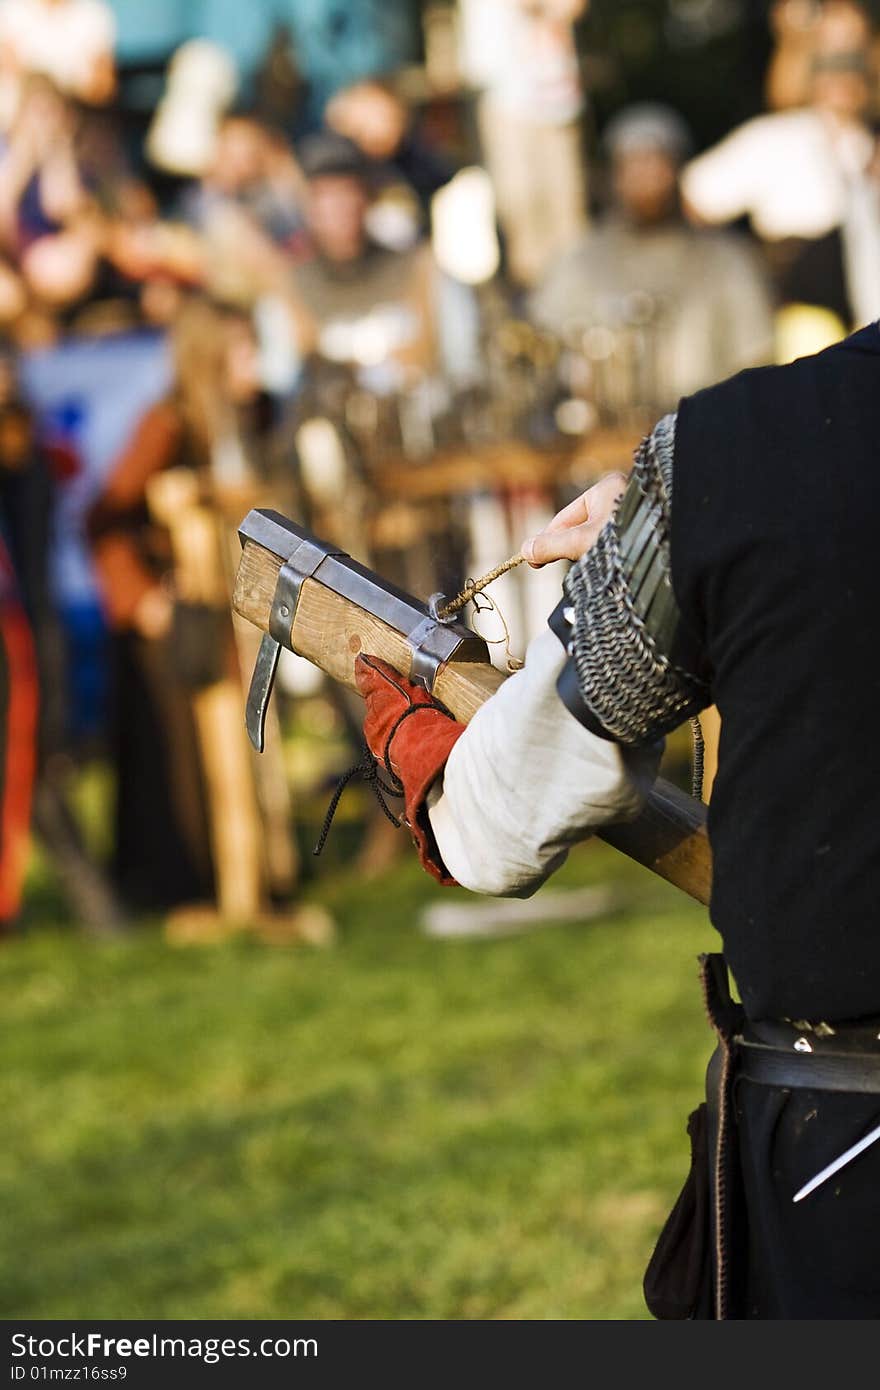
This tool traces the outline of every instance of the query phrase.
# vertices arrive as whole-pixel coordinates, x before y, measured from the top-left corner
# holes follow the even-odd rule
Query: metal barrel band
[[[266,717],[281,646],[292,648],[291,633],[304,580],[315,577],[331,592],[357,605],[405,636],[412,651],[410,677],[431,692],[440,667],[451,660],[489,662],[487,643],[464,624],[439,616],[436,603],[444,596],[435,594],[430,607],[379,578],[344,551],[311,535],[303,528],[273,510],[254,509],[248,514],[238,531],[243,545],[250,540],[282,560],[270,611],[267,634],[263,637],[248,697],[246,711],[247,730],[253,746],[262,752]]]
[[[290,646],[290,634],[303,584],[307,578],[312,578],[328,556],[342,553],[303,538],[294,547],[279,572],[269,620],[269,633],[275,641],[284,646]]]
[[[463,639],[458,629],[429,616],[419,622],[414,629],[407,634],[407,640],[412,650],[410,680],[423,686],[432,694],[437,673],[441,665],[452,658],[462,647]]]
[[[340,553],[328,545],[303,537],[295,537],[293,545],[286,545],[287,555],[279,572],[269,618],[269,630],[262,638],[246,701],[246,727],[250,741],[257,751],[262,752],[265,745],[265,722],[276,675],[281,646],[290,647],[290,635],[304,580],[312,577],[328,557]],[[279,530],[267,516],[266,526]],[[248,538],[243,531],[242,539]]]

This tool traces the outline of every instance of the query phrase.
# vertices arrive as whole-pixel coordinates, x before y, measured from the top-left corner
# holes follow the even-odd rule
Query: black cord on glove
[[[340,778],[331,799],[313,855],[319,857],[324,847],[341,798],[346,788],[355,777],[360,776],[371,788],[385,816],[398,828],[402,822],[388,807],[384,796],[401,796],[405,794],[404,784],[394,771],[391,762],[391,748],[392,742],[402,723],[412,715],[422,711],[437,712],[455,722],[455,716],[437,701],[432,699],[430,703],[416,703],[407,689],[382,670],[366,655],[359,658],[407,700],[407,706],[393,723],[384,744],[381,761],[392,785],[387,785],[380,776],[379,762],[365,742],[363,758]]]
[[[403,785],[392,771],[391,775],[397,784],[389,786],[381,779],[379,765],[368,746],[364,743],[364,753],[361,760],[340,777],[328,807],[317,842],[313,850],[313,856],[320,856],[326,843],[337,810],[342,796],[346,788],[354,778],[360,775],[374,793],[383,813],[390,822],[399,828],[401,822],[386,803],[385,796],[399,796],[403,794]]]

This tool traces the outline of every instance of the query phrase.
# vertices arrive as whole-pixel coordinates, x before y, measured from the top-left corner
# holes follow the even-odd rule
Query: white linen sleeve
[[[530,643],[524,669],[509,678],[474,717],[453,748],[442,777],[428,797],[430,823],[445,866],[458,883],[472,891],[495,896],[530,897],[564,861],[570,848],[601,826],[634,818],[640,811],[658,768],[663,743],[628,749],[586,730],[565,708],[556,690],[556,681],[568,657],[564,648],[549,628]]]
[[[735,130],[715,146],[689,162],[681,173],[680,183],[684,199],[704,221],[718,225],[731,221],[750,212],[758,195],[765,168],[764,152],[760,146],[771,132],[763,125],[764,118],[758,117]]]

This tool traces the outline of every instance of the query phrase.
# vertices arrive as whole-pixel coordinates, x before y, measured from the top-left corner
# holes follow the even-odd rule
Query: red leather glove
[[[367,704],[364,733],[368,747],[381,766],[403,786],[405,823],[409,828],[423,867],[442,884],[455,884],[444,866],[432,833],[425,803],[429,789],[441,773],[452,748],[465,729],[423,687],[413,684],[389,665],[377,658],[359,655],[355,663],[357,685]]]

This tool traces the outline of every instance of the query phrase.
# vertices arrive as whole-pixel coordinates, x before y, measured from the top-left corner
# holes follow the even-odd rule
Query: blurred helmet
[[[610,120],[604,132],[603,143],[609,158],[618,158],[632,152],[648,149],[659,150],[678,166],[692,153],[693,141],[687,122],[673,108],[659,103],[639,103],[624,108]]]
[[[352,140],[333,131],[322,131],[305,137],[298,146],[297,154],[302,171],[307,179],[328,175],[345,175],[365,179],[369,174],[372,165],[358,146]]]

